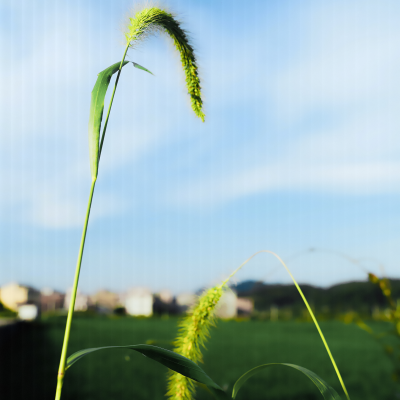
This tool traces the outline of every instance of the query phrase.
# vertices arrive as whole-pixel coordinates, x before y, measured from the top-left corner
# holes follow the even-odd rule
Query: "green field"
[[[243,373],[253,367],[264,363],[283,362],[298,364],[316,372],[342,395],[338,380],[315,328],[312,323],[247,321],[219,321],[207,346],[203,368],[221,386],[231,392],[234,381]],[[90,355],[77,363],[67,372],[62,399],[101,400],[150,399],[155,400],[164,398],[166,368],[132,351],[122,350],[107,350]],[[27,326],[12,338],[0,343],[1,399],[54,399],[56,376],[65,322],[64,318],[54,318],[33,326]],[[396,388],[390,377],[391,365],[379,345],[366,333],[354,325],[344,325],[337,321],[320,323],[340,369],[352,400],[394,400]],[[159,346],[168,348],[176,333],[176,319],[86,318],[78,317],[74,320],[68,354],[80,349],[90,347],[144,343],[149,339],[157,340]],[[238,394],[237,399],[308,399],[323,399],[318,391],[303,374],[280,365],[251,378]],[[209,399],[209,394],[198,391],[197,399]]]

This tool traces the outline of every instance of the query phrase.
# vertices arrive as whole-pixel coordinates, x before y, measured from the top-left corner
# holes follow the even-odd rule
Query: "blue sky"
[[[310,248],[334,250],[362,261],[364,267],[380,274],[382,265],[387,276],[400,278],[398,245],[400,241],[400,47],[400,4],[396,1],[251,1],[194,1],[173,0],[159,4],[175,12],[190,33],[199,61],[206,115],[204,125],[191,111],[178,56],[167,37],[155,36],[128,53],[128,58],[153,71],[154,77],[127,65],[121,76],[105,142],[89,227],[80,284],[81,291],[91,292],[101,288],[122,290],[142,284],[156,290],[168,288],[177,293],[216,283],[259,249],[275,250],[288,264],[298,281],[325,286],[352,279],[365,280],[363,270],[339,255],[322,251],[308,252]],[[98,72],[121,59],[124,49],[121,27],[134,3],[130,1],[4,1],[0,5],[0,127],[0,269],[0,284],[15,281],[40,287],[71,287],[90,183],[87,130],[90,96]],[[238,275],[237,279],[259,279],[288,284],[289,278],[270,256],[259,255]]]

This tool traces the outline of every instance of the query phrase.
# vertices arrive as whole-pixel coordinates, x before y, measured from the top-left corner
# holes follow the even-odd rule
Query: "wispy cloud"
[[[58,193],[48,192],[41,191],[38,197],[34,199],[30,202],[31,208],[29,214],[30,222],[46,228],[59,229],[81,227],[86,210],[86,203],[81,196],[75,196],[71,195],[66,197],[60,197]],[[112,215],[119,215],[125,212],[126,206],[124,201],[115,196],[99,193],[91,211],[91,217],[92,221]]]
[[[373,195],[399,192],[400,178],[400,162],[385,162],[350,164],[343,163],[334,165],[324,164],[298,165],[292,162],[288,164],[274,164],[245,171],[239,174],[224,176],[219,178],[213,178],[187,186],[183,189],[174,191],[169,197],[170,204],[174,205],[192,207],[207,207],[219,205],[242,197],[272,192],[301,192],[324,193],[342,195]]]
[[[288,254],[312,246],[333,247],[350,253],[385,258],[395,276],[399,257],[393,236],[397,236],[398,219],[396,209],[400,176],[400,99],[399,2],[395,0],[370,1],[364,0],[326,2],[307,0],[301,2],[258,1],[243,8],[243,3],[193,2],[173,0],[174,8],[191,33],[199,60],[206,111],[205,125],[192,116],[178,54],[160,37],[149,40],[144,46],[129,53],[129,58],[151,70],[155,77],[128,66],[124,68],[114,104],[102,157],[90,221],[99,227],[86,248],[89,257],[82,282],[93,289],[110,284],[109,266],[118,264],[122,274],[113,274],[115,288],[141,282],[151,285],[155,272],[173,287],[189,287],[193,289],[265,246]],[[0,3],[0,85],[3,91],[0,100],[0,224],[3,228],[1,262],[11,266],[2,279],[44,283],[64,287],[69,268],[55,271],[54,266],[72,264],[86,207],[90,181],[87,130],[90,95],[98,72],[119,60],[123,51],[118,25],[129,2],[7,0]],[[299,270],[299,279],[325,284],[354,277],[347,270],[306,261]]]
[[[36,11],[34,19],[26,19],[27,8],[10,5],[8,10],[16,22],[0,40],[0,48],[3,55],[0,65],[0,86],[4,89],[0,100],[1,142],[1,167],[0,184],[3,194],[0,200],[0,214],[5,218],[12,218],[50,228],[69,228],[81,225],[86,206],[89,175],[87,136],[87,124],[91,90],[98,72],[121,57],[123,49],[116,46],[122,36],[118,29],[108,32],[95,24],[96,10],[76,2],[52,7],[44,7]],[[114,105],[113,115],[103,154],[101,166],[102,174],[118,170],[130,170],[125,166],[137,163],[141,157],[169,141],[174,141],[182,132],[171,130],[184,107],[184,101],[175,101],[182,93],[172,88],[181,82],[174,64],[177,60],[171,60],[161,71],[153,70],[157,75],[168,74],[170,79],[164,79],[164,86],[153,77],[131,67],[125,69]],[[104,187],[103,193],[97,193],[91,219],[124,212],[125,199],[116,199]],[[30,45],[23,53],[14,44],[25,41],[28,36]],[[148,59],[157,64],[157,52],[150,46]],[[143,107],[156,110],[157,119],[140,111]],[[114,44],[105,56],[104,47],[110,43]],[[41,29],[33,29],[38,23]]]
[[[240,75],[241,62],[235,70],[237,75],[227,74],[220,84],[241,89],[229,91],[228,105],[242,97],[247,101],[250,90],[253,97],[250,101],[261,113],[263,108],[266,112],[264,120],[259,120],[258,126],[251,126],[242,133],[249,138],[249,144],[242,144],[242,155],[238,151],[236,164],[240,163],[240,169],[230,160],[224,167],[222,162],[214,163],[213,172],[177,186],[168,196],[170,203],[195,207],[216,205],[247,196],[273,192],[314,192],[344,195],[373,195],[399,192],[400,170],[400,144],[398,111],[400,104],[400,78],[397,72],[400,66],[400,53],[397,49],[400,35],[392,3],[386,3],[379,7],[367,2],[349,5],[342,2],[322,5],[311,2],[313,6],[302,11],[299,20],[293,21],[293,37],[290,50],[294,54],[286,65],[272,60],[266,78],[261,80],[264,63],[253,63],[247,58],[243,62],[246,78]],[[253,156],[272,146],[276,148],[275,155]],[[268,40],[266,53],[273,54],[272,43]],[[247,96],[240,82],[248,84]],[[248,109],[242,101],[244,111]]]
[[[168,160],[163,172],[153,178],[159,180],[161,206],[167,209],[176,204],[195,207],[216,205],[239,198],[263,193],[284,191],[337,193],[343,195],[364,195],[397,192],[400,145],[398,108],[400,54],[397,50],[400,34],[395,13],[389,3],[378,7],[365,2],[324,4],[309,2],[296,13],[277,9],[267,25],[257,20],[238,32],[234,19],[219,29],[215,26],[195,39],[201,51],[207,114],[206,124],[201,126],[190,113],[178,58],[173,56],[162,40],[148,41],[145,52],[140,49],[129,56],[155,72],[155,77],[126,68],[123,76],[124,84],[119,87],[101,164],[102,176],[114,174],[140,177],[141,171],[160,156]],[[87,156],[87,117],[91,90],[97,72],[120,57],[120,48],[110,45],[107,57],[99,44],[117,44],[121,33],[98,30],[92,8],[73,1],[62,6],[42,10],[40,30],[28,24],[25,31],[11,31],[14,44],[21,35],[29,35],[32,46],[21,56],[3,35],[0,46],[4,54],[0,66],[0,82],[6,93],[1,99],[2,151],[0,183],[5,194],[1,200],[4,214],[17,204],[25,204],[27,221],[48,227],[70,227],[78,224],[86,204],[86,185],[89,175]],[[123,205],[130,202],[122,196],[119,200],[108,200],[108,211],[98,212],[98,217],[134,209]],[[104,186],[101,196],[111,199],[111,188]],[[14,6],[13,12],[22,19],[24,10]],[[194,19],[196,28],[201,26],[201,19]],[[200,6],[199,15],[208,15]],[[275,22],[283,17],[287,24]],[[167,155],[157,153],[162,148]],[[196,133],[201,130],[201,141]]]

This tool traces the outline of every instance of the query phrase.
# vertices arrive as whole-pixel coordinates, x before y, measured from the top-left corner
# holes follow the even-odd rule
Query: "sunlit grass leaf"
[[[121,63],[117,62],[99,73],[96,82],[92,91],[89,121],[89,146],[90,164],[92,179],[97,178],[99,155],[99,143],[101,124],[104,106],[104,100],[112,75],[118,71]],[[124,61],[122,67],[126,65],[129,61]]]
[[[100,350],[122,348],[134,350],[158,362],[172,370],[177,372],[207,386],[214,395],[219,399],[229,399],[229,396],[194,362],[179,354],[159,347],[142,344],[137,345],[117,346],[111,346],[85,349],[77,352],[68,357],[66,365],[66,370],[72,366],[76,362],[85,356],[93,352]]]
[[[291,364],[283,363],[271,363],[258,366],[248,371],[239,378],[234,385],[232,394],[232,398],[235,398],[239,390],[248,379],[257,373],[271,366],[276,365],[284,365],[298,370],[307,376],[317,387],[323,396],[325,400],[341,400],[341,398],[333,388],[331,387],[317,375],[313,372],[307,369],[300,366]]]
[[[152,72],[140,65],[134,62],[132,62],[133,66],[137,68],[145,71],[153,75],[155,75]]]

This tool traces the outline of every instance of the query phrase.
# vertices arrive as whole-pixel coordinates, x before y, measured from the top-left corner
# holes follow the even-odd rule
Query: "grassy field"
[[[317,373],[342,395],[338,381],[314,326],[310,323],[247,321],[219,321],[207,346],[203,368],[221,386],[231,392],[234,381],[247,370],[260,364],[272,362],[285,362],[301,365]],[[95,353],[80,361],[67,372],[62,399],[101,400],[150,399],[155,400],[164,398],[166,369],[135,352],[122,349]],[[27,326],[11,339],[0,343],[0,396],[5,399],[50,399],[54,397],[57,369],[65,322],[64,318],[54,318],[33,326]],[[332,321],[320,323],[341,371],[352,400],[395,399],[395,387],[390,378],[391,365],[378,344],[366,333],[355,326]],[[176,319],[84,318],[76,317],[73,324],[69,353],[88,347],[144,343],[149,339],[154,339],[160,347],[171,348],[170,342],[176,334]],[[321,399],[322,397],[310,381],[299,372],[280,366],[253,377],[241,390],[237,399],[292,399]],[[210,395],[198,391],[198,400],[208,399]]]

